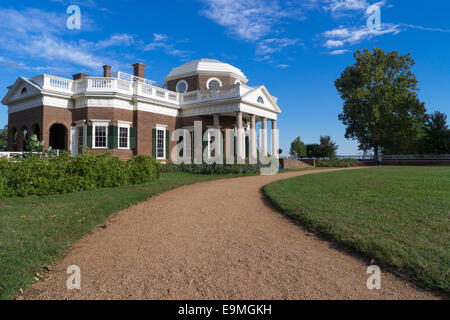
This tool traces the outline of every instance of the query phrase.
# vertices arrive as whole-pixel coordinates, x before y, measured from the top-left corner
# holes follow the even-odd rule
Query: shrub
[[[161,169],[159,164],[157,164],[156,160],[150,156],[142,155],[138,155],[129,160],[127,163],[130,171],[130,178],[132,184],[137,184],[149,182],[156,179],[160,177],[160,173]]]
[[[177,172],[181,171],[193,173],[198,174],[216,174],[220,175],[229,174],[257,174],[261,171],[258,165],[244,164],[231,164],[233,165],[226,164],[220,165],[222,164],[184,164],[184,163],[177,165],[173,163],[169,163],[162,166],[162,172]]]
[[[158,178],[160,170],[153,158],[146,156],[137,156],[126,162],[108,154],[95,155],[89,154],[79,155],[73,159],[67,152],[57,157],[48,158],[33,154],[21,160],[0,159],[0,195],[17,196],[61,194],[99,188],[112,187],[141,183],[146,183]]]

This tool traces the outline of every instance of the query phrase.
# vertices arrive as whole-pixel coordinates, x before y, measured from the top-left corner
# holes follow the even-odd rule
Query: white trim
[[[110,120],[91,120],[92,124],[92,149],[108,149],[108,133]],[[96,131],[96,127],[102,127],[102,126],[106,127],[106,146],[104,147],[96,147],[95,145]]]
[[[212,77],[208,79],[206,85],[207,89],[212,89],[209,87],[210,83],[210,82],[214,81],[218,81],[220,85],[221,88],[223,86],[221,80],[215,77]]]
[[[130,125],[133,123],[128,121],[117,120],[117,124],[119,125],[123,125],[121,124],[126,125]]]
[[[123,121],[119,121],[118,119],[118,145],[117,143],[118,149],[125,150],[129,150],[130,148],[130,127],[131,127],[129,122],[127,123]],[[122,128],[126,128],[127,130],[128,135],[127,138],[127,147],[120,147],[120,129]]]
[[[155,142],[156,144],[155,149],[156,153],[155,158],[158,160],[166,160],[166,139],[167,127],[168,126],[164,125],[157,124],[156,126],[155,124],[156,133]],[[158,131],[163,131],[163,157],[158,157]]]
[[[189,87],[188,84],[189,83],[185,80],[183,79],[179,81],[178,81],[176,85],[175,91],[178,93],[182,94],[187,92]],[[178,92],[178,86],[180,83],[184,83],[186,86],[186,90],[183,92]]]

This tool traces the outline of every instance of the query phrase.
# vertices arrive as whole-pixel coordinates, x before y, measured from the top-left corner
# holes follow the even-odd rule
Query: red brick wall
[[[176,87],[177,83],[181,80],[187,81],[188,85],[188,91],[203,90],[207,90],[207,85],[206,87],[207,81],[211,78],[218,78],[222,82],[222,86],[227,86],[235,84],[236,78],[230,76],[212,75],[193,75],[195,76],[190,76],[177,79],[171,80],[167,82],[167,89],[172,91],[176,91]]]
[[[32,134],[32,129],[34,125],[39,126],[40,135],[39,139],[42,139],[43,123],[43,107],[41,106],[19,112],[13,113],[8,115],[8,150],[11,151],[23,151],[23,144],[24,138],[22,134],[23,130],[22,130],[25,126],[27,129],[29,134]],[[17,150],[14,146],[13,139],[13,131],[15,128],[17,131]]]

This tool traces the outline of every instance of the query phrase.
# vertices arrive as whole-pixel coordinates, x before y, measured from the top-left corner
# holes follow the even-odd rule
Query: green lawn
[[[358,170],[307,175],[271,183],[264,188],[264,192],[271,201],[290,217],[298,221],[308,229],[359,252],[368,259],[374,259],[376,264],[394,269],[426,287],[450,294],[449,266],[450,262],[449,246],[450,242],[449,230],[450,222],[450,167],[383,167]]]
[[[150,197],[180,186],[197,182],[233,176],[201,175],[180,172],[163,174],[159,180],[148,184],[81,192],[64,195],[56,195],[40,197],[10,198],[0,198],[0,299],[8,299],[17,294],[20,288],[25,289],[34,281],[35,273],[42,274],[42,265],[50,265],[57,259],[62,257],[63,251],[69,247],[77,240],[101,223],[113,213],[145,200]]]

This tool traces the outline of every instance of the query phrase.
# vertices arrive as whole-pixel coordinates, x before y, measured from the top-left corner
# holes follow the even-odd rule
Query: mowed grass
[[[450,238],[449,234],[450,218],[450,167],[377,167],[368,169],[312,174],[275,182],[265,186],[264,192],[271,201],[290,217],[298,221],[308,229],[358,252],[367,258],[375,260],[375,264],[395,270],[426,287],[450,294],[449,266],[450,258],[449,250]]]
[[[68,248],[77,240],[103,222],[113,213],[154,196],[177,187],[198,182],[233,176],[201,175],[180,172],[163,174],[160,179],[149,184],[131,186],[82,192],[64,195],[57,195],[41,197],[9,198],[0,198],[0,299],[9,299],[18,293],[20,289],[25,290],[31,283],[35,281],[36,273],[42,274],[42,266],[52,264],[56,259],[61,258],[64,250]]]

